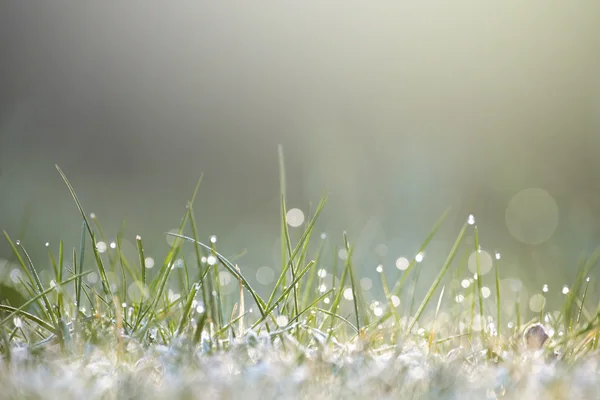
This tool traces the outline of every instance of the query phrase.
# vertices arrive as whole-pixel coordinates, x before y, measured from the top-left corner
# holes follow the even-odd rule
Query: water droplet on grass
[[[96,248],[99,253],[103,253],[106,252],[107,248],[106,242],[100,241],[96,243]]]
[[[325,278],[327,275],[327,271],[324,269],[319,269],[317,273],[318,277],[323,278]]]

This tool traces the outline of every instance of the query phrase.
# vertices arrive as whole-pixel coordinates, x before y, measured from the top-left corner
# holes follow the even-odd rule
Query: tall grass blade
[[[458,250],[461,243],[464,238],[465,234],[468,225],[469,224],[465,223],[462,228],[449,254],[440,271],[432,284],[429,289],[426,295],[418,309],[413,319],[412,318],[407,330],[410,333],[415,324],[419,319],[441,281],[448,270]]]

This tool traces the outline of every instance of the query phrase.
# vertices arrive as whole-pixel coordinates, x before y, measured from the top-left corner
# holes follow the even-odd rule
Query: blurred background
[[[526,301],[549,283],[549,299],[562,300],[562,286],[574,278],[579,257],[600,244],[600,157],[600,5],[596,2],[403,2],[362,5],[334,2],[228,4],[224,2],[199,1],[164,4],[42,3],[4,2],[0,5],[0,228],[22,242],[40,267],[48,267],[46,242],[55,250],[62,238],[68,249],[78,245],[82,218],[54,166],[58,164],[71,180],[87,213],[95,213],[111,241],[125,218],[127,246],[132,251],[136,233],[143,237],[147,255],[161,261],[169,247],[163,233],[178,226],[197,179],[204,174],[197,205],[201,238],[217,237],[218,248],[227,256],[246,250],[237,261],[253,282],[270,288],[270,271],[279,267],[279,197],[277,145],[282,144],[286,160],[288,208],[294,208],[294,222],[308,217],[322,195],[329,194],[328,204],[318,224],[316,237],[325,232],[330,260],[339,255],[344,230],[356,246],[355,261],[370,297],[382,297],[376,267],[379,263],[393,281],[407,258],[412,260],[436,220],[451,206],[450,215],[419,265],[423,289],[436,275],[460,228],[470,214],[476,218],[487,265],[501,252],[501,278],[524,283]],[[1,276],[14,281],[10,247],[0,242]],[[296,238],[301,228],[291,228]]]

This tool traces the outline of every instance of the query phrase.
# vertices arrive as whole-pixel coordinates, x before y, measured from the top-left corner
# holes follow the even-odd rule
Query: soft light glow
[[[401,257],[396,260],[396,267],[400,270],[405,270],[409,267],[410,263],[408,259],[404,257]]]
[[[267,266],[262,266],[257,269],[256,274],[256,278],[257,280],[260,284],[267,285],[274,281],[274,273],[273,269]]]
[[[151,257],[147,257],[146,259],[145,257],[144,263],[146,268],[150,269],[154,267],[155,263],[154,259]]]
[[[289,226],[294,227],[298,227],[302,225],[304,221],[304,213],[299,209],[297,208],[293,208],[289,210],[288,211],[286,215],[286,220]]]
[[[281,315],[276,318],[277,325],[280,327],[284,327],[287,326],[289,321],[287,316],[283,315]]]
[[[352,288],[347,288],[343,290],[343,295],[346,300],[353,300],[353,293]]]

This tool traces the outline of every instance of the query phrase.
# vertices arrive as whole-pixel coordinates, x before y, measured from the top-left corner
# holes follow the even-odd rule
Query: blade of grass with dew
[[[44,291],[42,284],[34,265],[24,248],[18,240],[15,244],[5,230],[4,235],[15,256],[16,256],[21,268],[25,273],[33,288],[39,293],[43,293]],[[45,315],[45,317],[51,320],[54,325],[56,325],[56,319],[48,298],[45,294],[39,298],[41,301],[38,305]],[[18,247],[20,247],[27,260],[28,267],[20,253]]]
[[[287,260],[291,259],[292,252],[291,245],[291,241],[287,221],[287,211],[285,203],[285,199],[283,195],[281,197],[281,214],[282,235],[281,240],[283,244],[282,247],[282,251],[286,254],[282,256],[282,260],[281,269],[284,270],[287,264]],[[297,290],[296,288],[293,289],[294,311],[297,314],[299,306],[298,301]],[[295,277],[295,263],[292,261],[289,270],[291,274],[292,281]],[[287,278],[284,276],[283,284],[285,285]]]
[[[311,235],[315,224],[326,203],[327,199],[326,197],[323,197],[319,203],[316,210],[314,215],[308,224],[296,246],[292,252],[290,258],[287,262],[285,268],[283,268],[267,302],[267,308],[269,308],[275,297],[277,292],[284,281],[287,270],[291,265],[294,260],[301,250],[305,242],[310,240]]]
[[[171,245],[168,253],[163,262],[161,269],[150,285],[151,291],[155,296],[145,311],[141,312],[142,316],[134,326],[134,330],[137,330],[139,324],[146,315],[151,315],[155,310],[162,295],[170,274],[172,270],[171,265],[174,261],[176,255],[180,249],[181,241],[175,239]],[[178,234],[173,236],[181,235],[187,222],[190,217],[192,207],[198,192],[202,178],[202,175],[198,180],[191,199],[188,203],[183,217],[179,227]]]
[[[175,334],[175,336],[180,336],[183,332],[189,321],[191,308],[192,308],[193,301],[196,295],[199,288],[199,284],[194,284],[188,294],[183,310],[181,319],[179,325]]]
[[[281,204],[280,203],[282,219],[281,224],[281,267],[283,271],[287,263],[287,259],[292,256],[290,251],[289,255],[286,251],[286,248],[291,248],[285,240],[286,236],[289,239],[289,233],[286,235],[287,224],[286,217],[286,213],[283,200]],[[284,199],[286,194],[286,179],[284,158],[283,149],[283,145],[278,145],[278,152],[279,172],[280,194],[280,198]],[[285,276],[284,274],[282,284],[285,285]]]
[[[296,315],[291,319],[289,320],[288,324],[290,324],[296,321],[297,320],[304,314],[312,308],[316,306],[319,302],[326,298],[327,296],[333,292],[333,289],[331,289],[319,296],[308,305],[304,308]]]
[[[440,294],[436,308],[436,309],[432,323],[432,327],[430,333],[428,343],[429,351],[431,351],[433,340],[434,339],[435,325],[439,312],[445,289],[445,286],[443,286],[441,291]]]
[[[500,335],[501,333],[501,287],[500,282],[499,267],[500,253],[496,253],[496,259],[494,263],[495,273],[496,296],[497,316],[496,324],[497,326],[497,334]]]
[[[417,254],[424,252],[431,241],[449,214],[451,209],[449,207],[436,222],[428,235],[418,250]],[[416,263],[416,259],[413,257],[407,268],[400,279],[396,284],[392,292],[394,295],[398,296],[407,278],[409,273],[412,269]]]
[[[384,272],[382,267],[380,270],[378,270],[380,277],[384,294],[386,298],[391,315],[394,316],[395,322],[397,327],[399,325],[400,317],[395,305],[394,304],[391,292],[390,291],[388,283]],[[381,320],[376,322],[381,324]]]
[[[465,234],[468,225],[469,224],[465,223],[462,228],[449,254],[440,271],[432,284],[429,289],[424,299],[418,309],[414,317],[411,321],[407,330],[407,332],[411,332],[414,325],[419,319],[441,281],[448,270],[456,254],[461,243],[464,238]]]
[[[47,331],[53,334],[56,332],[56,328],[51,324],[45,321],[39,317],[16,307],[13,307],[8,305],[0,304],[0,310],[7,311],[13,313],[10,315],[17,315],[17,314],[21,317],[25,318],[35,323]],[[0,322],[0,327],[2,324]]]
[[[351,256],[352,249],[350,249],[350,253],[347,256],[345,266],[340,279],[340,285],[338,289],[337,293],[332,304],[330,308],[330,313],[335,314],[341,300],[343,294],[345,281],[346,281],[348,272],[348,260]],[[331,334],[333,330],[333,325],[335,321],[331,320],[330,326],[328,334],[328,341],[331,337]],[[325,321],[319,326],[319,330],[322,330],[323,325],[325,322]],[[334,277],[334,283],[335,281],[335,275]]]
[[[352,248],[349,243],[346,232],[344,235],[344,240],[346,251],[348,255],[348,267],[350,279],[354,309],[356,320],[356,326],[359,332],[360,332],[361,327],[360,323],[359,308],[358,304],[359,300],[359,294],[355,284],[355,280],[352,266],[351,255],[353,253]]]
[[[110,284],[108,280],[107,274],[96,246],[96,242],[94,232],[93,232],[87,216],[83,209],[81,204],[71,184],[59,166],[55,164],[55,166],[69,190],[84,220],[87,230],[92,241],[92,246],[101,280],[104,293],[111,300],[113,296]],[[112,316],[112,306],[108,308]],[[79,264],[83,266],[83,263]]]
[[[285,300],[292,289],[292,286],[296,284],[312,267],[315,261],[310,261],[307,266],[302,269],[296,276],[294,280],[290,282],[290,284],[273,303],[272,305],[265,310],[265,315],[260,318],[254,325],[253,328],[257,326],[261,322],[268,316],[273,312],[278,305],[280,303]]]
[[[331,311],[319,308],[314,309],[319,312],[323,313],[332,317],[340,320],[346,323],[356,334],[360,333],[358,328],[347,319],[336,313]],[[329,335],[330,336],[333,331],[334,330],[330,330]]]
[[[582,257],[579,262],[578,273],[574,284],[571,288],[566,294],[563,309],[564,320],[565,326],[565,333],[571,332],[572,328],[573,328],[571,315],[572,313],[572,308],[574,301],[575,297],[579,291],[581,280],[582,282],[586,267],[587,261],[586,257]]]
[[[323,240],[321,242],[314,258],[315,262],[315,266],[309,275],[306,285],[304,286],[304,290],[301,303],[304,309],[310,298],[311,292],[313,288],[314,279],[317,272],[317,266],[320,265],[320,261],[323,248]]]
[[[56,287],[51,287],[47,289],[42,292],[37,294],[24,303],[19,307],[14,310],[6,317],[2,320],[0,320],[0,327],[4,326],[8,322],[12,320],[16,315],[22,313],[29,306],[37,302],[44,296],[56,289],[57,287],[62,286],[76,279],[77,277],[86,275],[92,271],[73,276],[60,283],[57,283]],[[52,324],[46,322],[47,326],[52,328],[52,333],[55,333]]]
[[[578,313],[576,323],[579,324],[582,313],[583,309],[584,311],[584,307],[585,299],[586,299],[589,286],[590,279],[591,278],[587,277],[585,286]]]
[[[74,269],[75,274],[81,273],[83,268],[85,256],[85,241],[86,235],[85,235],[87,223],[86,223],[85,218],[82,224],[79,254],[80,256],[79,261],[80,271],[77,271],[76,264],[76,258],[73,259]],[[76,302],[78,310],[80,307],[81,296],[82,286],[82,279],[78,278],[75,282]],[[75,251],[74,253],[73,253],[75,258]]]
[[[483,326],[481,330],[482,340],[485,343],[485,324],[483,323],[484,319],[483,297],[482,290],[482,282],[483,278],[481,273],[480,250],[479,238],[478,227],[476,226],[474,227],[475,249],[475,253],[477,276],[477,288],[480,320]]]
[[[265,309],[266,305],[262,299],[258,294],[252,287],[243,275],[236,270],[235,265],[230,262],[230,261],[217,251],[214,251],[214,254],[217,259],[235,278],[241,281],[246,289],[251,295],[255,301],[260,312],[264,317]],[[177,234],[170,232],[165,233],[171,236],[176,236],[188,241],[194,242],[205,249],[205,250],[212,251],[211,247],[201,242],[197,241],[187,236]]]

